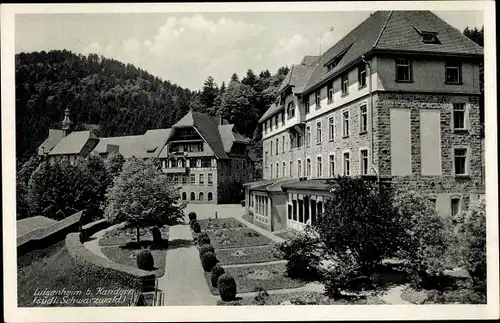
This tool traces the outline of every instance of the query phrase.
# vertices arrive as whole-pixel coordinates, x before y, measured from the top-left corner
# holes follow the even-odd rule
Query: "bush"
[[[306,233],[302,233],[291,239],[283,242],[276,245],[275,250],[276,255],[281,258],[288,261],[286,265],[286,269],[287,275],[291,278],[297,278],[305,280],[315,280],[318,276],[318,266],[320,261],[319,244],[318,238]]]
[[[341,290],[346,289],[352,286],[352,282],[357,278],[361,276],[359,269],[352,258],[345,257],[344,259],[337,259],[333,262],[333,266],[329,268],[328,272],[324,275],[325,291],[325,295],[329,297],[336,298],[341,295]]]
[[[191,229],[192,229],[194,233],[201,233],[201,227],[198,221],[197,220],[193,220],[195,221],[191,222]]]
[[[206,244],[210,244],[211,242],[211,241],[207,233],[203,232],[199,234],[197,238],[198,240],[199,245],[201,246]]]
[[[411,285],[416,288],[425,288],[430,289],[438,287],[441,275],[446,268],[445,257],[448,251],[448,244],[451,240],[448,236],[445,228],[443,219],[439,216],[431,202],[421,195],[415,192],[405,189],[401,189],[395,192],[394,199],[394,205],[397,216],[400,222],[401,232],[398,240],[399,248],[399,256],[406,261],[405,268],[409,275]]]
[[[200,256],[200,257],[204,254],[208,252],[215,253],[214,247],[210,244],[205,244],[201,246],[199,250]]]
[[[219,277],[217,282],[218,290],[220,294],[222,301],[231,301],[235,300],[237,289],[236,283],[234,279],[231,275],[224,273],[226,274],[223,274]]]
[[[217,265],[218,261],[214,253],[212,252],[205,252],[201,257],[202,266],[205,272],[210,272],[215,265]]]
[[[225,271],[222,266],[218,265],[216,265],[212,268],[211,273],[211,280],[212,286],[216,288],[217,287],[218,279],[221,275],[225,273]]]
[[[153,270],[154,268],[154,261],[153,257],[151,253],[148,249],[142,249],[137,253],[136,258],[137,265],[139,269],[146,270]]]
[[[340,259],[349,256],[365,275],[369,275],[382,260],[392,254],[397,248],[397,239],[400,233],[397,220],[394,215],[391,198],[391,190],[389,186],[358,178],[340,177],[330,183],[331,198],[326,202],[325,213],[319,214],[315,228],[319,234],[320,240],[324,245],[327,253]]]
[[[156,245],[161,243],[162,241],[162,237],[160,229],[158,226],[154,226],[156,227],[151,228],[151,232],[153,237],[153,244],[155,244]]]
[[[471,278],[474,290],[485,295],[486,293],[486,207],[486,203],[484,198],[469,206],[469,211],[463,215],[463,219],[458,229],[458,238],[461,247],[460,252],[462,265],[468,272]]]
[[[189,212],[188,216],[190,224],[193,221],[197,220],[197,216],[195,212]]]

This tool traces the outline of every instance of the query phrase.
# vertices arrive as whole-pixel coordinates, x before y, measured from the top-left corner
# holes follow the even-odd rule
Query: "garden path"
[[[102,251],[100,246],[99,245],[99,240],[103,237],[105,233],[112,230],[116,228],[124,225],[124,223],[121,223],[114,225],[107,228],[103,230],[97,232],[89,238],[89,240],[83,243],[85,247],[95,254],[106,259],[108,259]]]
[[[178,306],[193,305],[216,305],[218,297],[211,294],[204,276],[204,270],[202,269],[198,250],[192,241],[192,236],[188,225],[176,225],[170,227],[169,236],[169,247],[166,258],[166,272],[164,276],[158,279],[158,288],[164,292],[164,305],[174,305]]]
[[[406,286],[404,285],[398,285],[391,288],[382,295],[379,297],[383,300],[389,304],[396,305],[415,305],[401,298],[401,295],[403,291]]]

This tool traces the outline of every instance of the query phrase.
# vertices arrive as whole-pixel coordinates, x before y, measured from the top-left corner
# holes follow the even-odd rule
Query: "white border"
[[[16,251],[10,242],[4,244],[4,289],[5,321],[10,322],[63,322],[92,321],[100,322],[123,321],[210,321],[288,320],[403,319],[451,319],[499,318],[498,271],[498,205],[495,201],[498,196],[497,180],[496,105],[496,66],[495,5],[490,1],[430,1],[414,2],[403,1],[399,2],[324,2],[310,3],[237,3],[147,4],[57,4],[1,5],[2,75],[2,167],[3,195],[3,214],[4,240],[14,241],[15,216],[13,200],[15,202],[15,159],[13,155],[15,147],[14,40],[14,13],[106,13],[185,12],[224,12],[247,11],[261,12],[272,11],[366,11],[402,9],[443,10],[484,10],[485,43],[485,89],[486,93],[485,102],[486,110],[485,121],[487,130],[485,147],[487,188],[487,242],[490,247],[487,251],[488,257],[488,305],[431,305],[409,306],[386,305],[374,306],[270,306],[210,307],[122,308],[44,308],[20,309],[16,307],[17,291],[15,257]]]

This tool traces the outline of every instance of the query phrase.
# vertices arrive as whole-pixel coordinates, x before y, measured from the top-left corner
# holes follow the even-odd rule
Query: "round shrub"
[[[210,272],[213,267],[218,263],[218,261],[214,253],[212,252],[205,252],[201,257],[202,266],[205,272]]]
[[[205,244],[201,246],[199,250],[200,256],[200,257],[204,254],[208,252],[215,253],[214,247],[210,244]]]
[[[198,235],[198,242],[200,246],[204,245],[205,244],[210,244],[211,242],[211,241],[208,235],[204,232],[203,232]]]
[[[212,268],[211,273],[211,282],[213,287],[217,287],[218,279],[221,275],[225,273],[225,271],[222,266],[218,265],[216,265]]]
[[[154,244],[158,244],[162,242],[162,237],[160,229],[158,226],[153,226],[155,227],[151,228],[151,232],[153,237],[153,242]]]
[[[236,283],[234,279],[230,274],[224,273],[219,277],[217,282],[218,290],[220,294],[222,301],[230,301],[235,300],[237,289]]]
[[[137,253],[136,258],[137,265],[139,269],[146,270],[153,270],[154,266],[154,260],[152,255],[150,251],[146,249],[142,249]]]
[[[195,212],[189,212],[188,217],[190,222],[197,220],[197,216]]]
[[[201,227],[198,221],[194,220],[191,224],[191,229],[192,229],[194,233],[201,233]]]

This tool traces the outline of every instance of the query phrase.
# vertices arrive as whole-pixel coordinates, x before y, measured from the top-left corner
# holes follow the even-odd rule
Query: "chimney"
[[[69,118],[69,110],[67,107],[65,110],[65,115],[63,120],[62,123],[63,137],[66,137],[71,131],[71,127],[72,123],[70,119]]]

